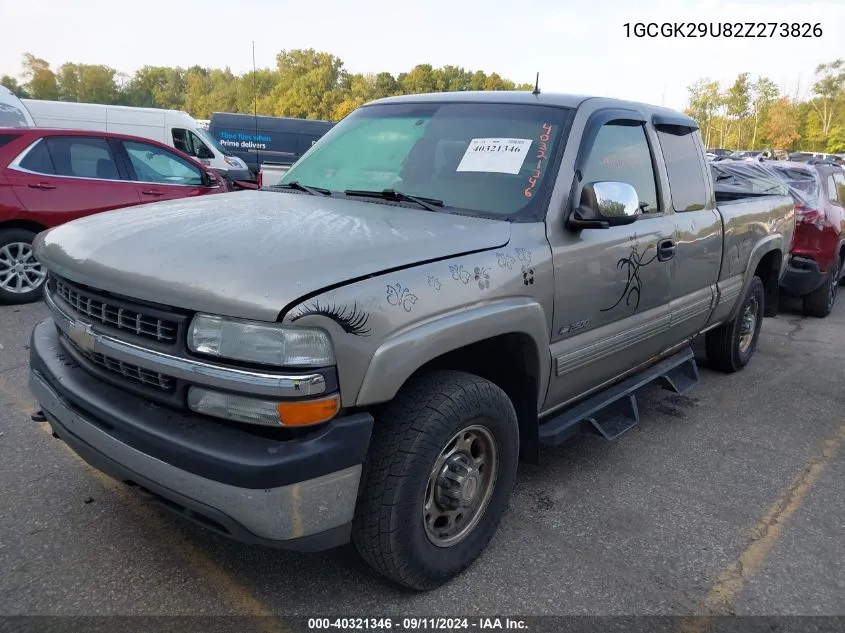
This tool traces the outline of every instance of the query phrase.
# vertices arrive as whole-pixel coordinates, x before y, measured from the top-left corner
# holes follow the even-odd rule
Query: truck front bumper
[[[115,479],[134,486],[180,516],[235,540],[303,551],[321,551],[349,541],[364,456],[369,445],[373,422],[371,415],[361,413],[335,419],[310,436],[284,441],[253,435],[236,426],[155,405],[95,379],[65,352],[51,318],[34,328],[30,351],[30,387],[56,436],[68,444],[87,463]]]

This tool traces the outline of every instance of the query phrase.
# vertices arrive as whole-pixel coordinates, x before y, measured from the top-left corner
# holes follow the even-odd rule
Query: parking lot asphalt
[[[543,449],[540,466],[522,466],[510,509],[489,549],[468,572],[438,590],[420,595],[397,590],[367,570],[349,547],[319,554],[295,554],[238,544],[177,520],[87,466],[29,415],[36,408],[27,388],[29,331],[47,313],[42,303],[0,309],[0,614],[113,615],[397,615],[430,616],[503,614],[656,615],[684,614],[845,615],[845,302],[844,294],[833,315],[824,320],[806,319],[793,311],[765,321],[756,356],[744,371],[728,377],[701,367],[701,383],[685,397],[655,388],[640,398],[641,424],[612,445],[594,436],[578,437],[556,449]]]

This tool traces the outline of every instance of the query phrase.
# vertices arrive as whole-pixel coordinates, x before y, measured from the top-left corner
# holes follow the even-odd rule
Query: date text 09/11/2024
[[[415,618],[416,617],[391,618],[387,617],[381,618],[369,617],[371,618],[309,618],[307,625],[309,630],[381,630],[410,631],[429,630],[442,631],[483,630],[528,630],[525,620],[519,619],[492,617],[468,618],[429,617]]]
[[[718,38],[818,38],[823,36],[822,23],[738,22],[696,22],[630,23],[623,24],[626,37],[647,38],[703,38],[707,37]]]

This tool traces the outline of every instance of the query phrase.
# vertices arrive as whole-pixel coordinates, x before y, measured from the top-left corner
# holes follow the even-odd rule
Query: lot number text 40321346
[[[824,34],[820,23],[742,22],[696,22],[630,23],[623,24],[626,37],[647,38],[724,38],[818,38]]]

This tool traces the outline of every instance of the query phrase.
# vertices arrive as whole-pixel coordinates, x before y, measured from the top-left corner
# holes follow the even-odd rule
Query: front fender
[[[391,400],[410,376],[423,365],[440,356],[465,346],[502,335],[514,333],[527,335],[534,342],[539,360],[538,411],[548,386],[551,363],[549,348],[549,328],[543,307],[538,303],[526,297],[515,297],[495,301],[440,315],[425,321],[416,323],[384,340],[375,352],[367,369],[355,405],[364,406]]]

